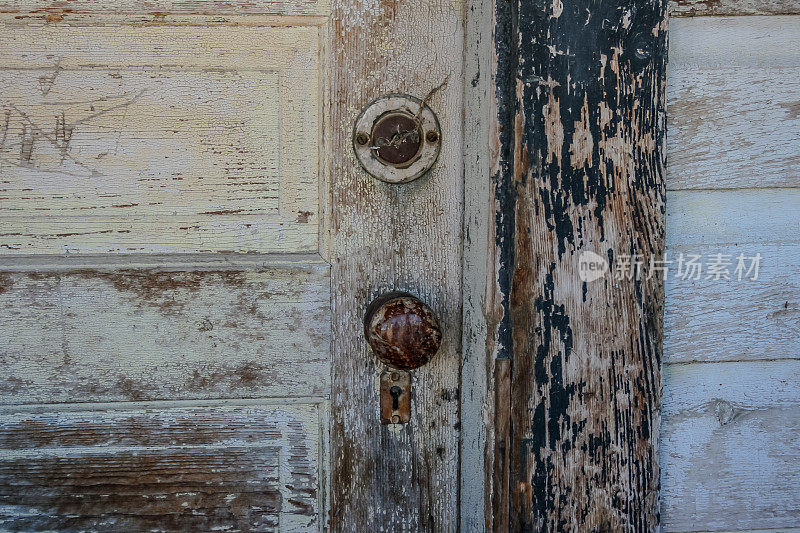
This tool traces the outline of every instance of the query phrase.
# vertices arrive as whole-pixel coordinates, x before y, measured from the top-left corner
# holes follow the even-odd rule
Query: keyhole
[[[399,410],[399,397],[402,395],[403,391],[401,387],[395,385],[390,388],[389,392],[392,397],[392,410]]]

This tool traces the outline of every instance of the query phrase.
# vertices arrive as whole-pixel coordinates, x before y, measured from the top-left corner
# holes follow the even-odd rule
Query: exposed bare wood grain
[[[769,528],[783,532],[800,522],[798,481],[800,470],[800,360],[786,361],[678,365],[666,365],[664,372],[664,418],[661,455],[663,470],[662,503],[665,531],[709,531]],[[724,345],[727,349],[736,344],[725,341]]]
[[[463,185],[462,120],[463,3],[449,0],[420,0],[374,3],[351,0],[338,0],[333,4],[331,83],[332,104],[330,137],[332,205],[333,348],[331,526],[334,531],[359,531],[382,528],[386,531],[455,531],[458,518],[459,351],[461,339],[461,237]],[[409,291],[430,305],[439,318],[443,333],[441,350],[429,363],[414,372],[411,422],[401,426],[379,424],[378,376],[381,369],[362,336],[362,319],[367,304],[377,295],[392,289]],[[363,106],[385,93],[408,93],[421,98],[438,87],[428,100],[442,127],[442,147],[438,161],[426,177],[401,186],[379,182],[365,173],[355,159],[351,144],[353,123]]]
[[[705,189],[800,186],[800,52],[800,16],[780,17],[745,17],[678,19],[670,23],[670,57],[667,89],[668,99],[668,189]]]
[[[0,383],[0,401],[13,403],[284,396],[326,396],[330,385],[329,345],[330,341],[329,267],[325,265],[281,264],[270,266],[229,267],[219,262],[210,268],[134,268],[117,265],[102,267],[88,265],[76,270],[42,270],[38,272],[0,272],[0,330],[4,340],[0,352],[4,375]]]
[[[795,0],[670,0],[670,14],[675,17],[690,17],[708,15],[767,15],[800,14],[800,4]]]
[[[93,26],[21,23],[6,15],[0,37],[0,177],[0,253],[201,252],[205,251],[312,252],[319,250],[320,202],[320,31],[318,27],[141,26],[126,24],[99,23]]]
[[[590,251],[613,260],[626,256],[660,258],[664,252],[666,2],[585,2],[541,4],[518,2],[514,42],[519,42],[513,117],[502,123],[503,131],[514,131],[513,174],[505,184],[514,218],[508,222],[514,241],[497,243],[502,247],[512,246],[513,277],[509,288],[512,366],[511,528],[516,531],[650,531],[658,529],[660,380],[663,286],[660,277],[580,282],[579,267],[580,253]]]
[[[139,405],[116,408],[86,406],[61,412],[4,408],[0,417],[0,527],[6,530],[94,530],[111,531],[184,530],[320,531],[322,524],[319,514],[322,510],[321,419],[318,404],[174,407]]]

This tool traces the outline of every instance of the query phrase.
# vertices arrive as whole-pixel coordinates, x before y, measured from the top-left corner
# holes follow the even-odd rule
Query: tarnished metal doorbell
[[[442,332],[438,320],[429,306],[411,294],[403,292],[390,292],[378,297],[368,306],[364,319],[364,329],[365,337],[377,358],[392,369],[382,373],[380,380],[380,419],[382,424],[394,424],[407,423],[410,419],[411,393],[411,376],[408,370],[413,370],[427,363],[438,351],[442,338]]]
[[[390,94],[377,99],[367,106],[357,119],[353,134],[353,144],[356,156],[363,167],[370,175],[384,182],[397,184],[410,182],[420,177],[432,167],[438,156],[441,144],[441,133],[438,121],[434,113],[424,102],[410,95]]]

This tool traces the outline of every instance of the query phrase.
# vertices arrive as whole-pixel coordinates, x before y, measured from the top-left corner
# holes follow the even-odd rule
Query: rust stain
[[[238,270],[190,271],[166,271],[143,269],[123,269],[112,272],[91,270],[78,270],[71,273],[84,279],[100,279],[110,283],[119,293],[128,293],[138,303],[155,307],[165,314],[170,315],[180,313],[191,300],[191,294],[196,293],[205,288],[220,285],[234,287],[242,287],[246,282],[246,273]]]
[[[8,291],[13,287],[14,283],[13,279],[11,275],[6,273],[0,273],[0,295]]]
[[[124,377],[120,377],[115,384],[117,391],[121,393],[130,400],[135,401],[150,399],[142,387],[141,384],[129,378]]]
[[[62,21],[64,17],[64,13],[62,12],[54,12],[52,13],[47,13],[45,16],[45,21],[49,23],[54,22],[58,22]]]
[[[800,100],[795,102],[791,102],[781,103],[779,105],[784,108],[791,119],[796,119],[800,118]]]
[[[298,215],[297,220],[298,223],[307,223],[309,222],[309,218],[313,215],[313,212],[307,211],[298,211]]]
[[[249,388],[254,388],[269,382],[275,381],[278,377],[273,366],[250,361],[246,361],[238,365],[231,367],[224,365],[213,369],[193,370],[191,376],[187,379],[186,388],[192,391],[208,391],[225,387],[232,389],[242,386]]]
[[[0,381],[0,391],[5,393],[12,394],[21,392],[32,385],[32,381],[28,380],[23,380],[15,376],[12,376]]]

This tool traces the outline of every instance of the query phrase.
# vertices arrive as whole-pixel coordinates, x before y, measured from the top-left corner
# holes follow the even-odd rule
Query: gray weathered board
[[[795,0],[670,0],[671,17],[713,16],[734,15],[767,15],[800,14],[800,4]]]
[[[800,515],[800,307],[800,149],[800,16],[676,19],[671,21],[668,99],[667,253],[675,260],[679,254],[729,254],[735,263],[737,255],[762,255],[758,280],[715,279],[684,280],[667,275],[664,335],[664,394],[661,451],[663,524],[666,531],[726,531],[743,530],[796,531]],[[765,6],[766,2],[693,3],[711,13],[726,13],[725,6]],[[797,13],[797,2],[772,2]]]
[[[711,17],[672,20],[670,24],[670,51],[667,92],[668,96],[668,189],[708,189],[800,186],[800,75],[800,17],[794,16],[753,17]]]

